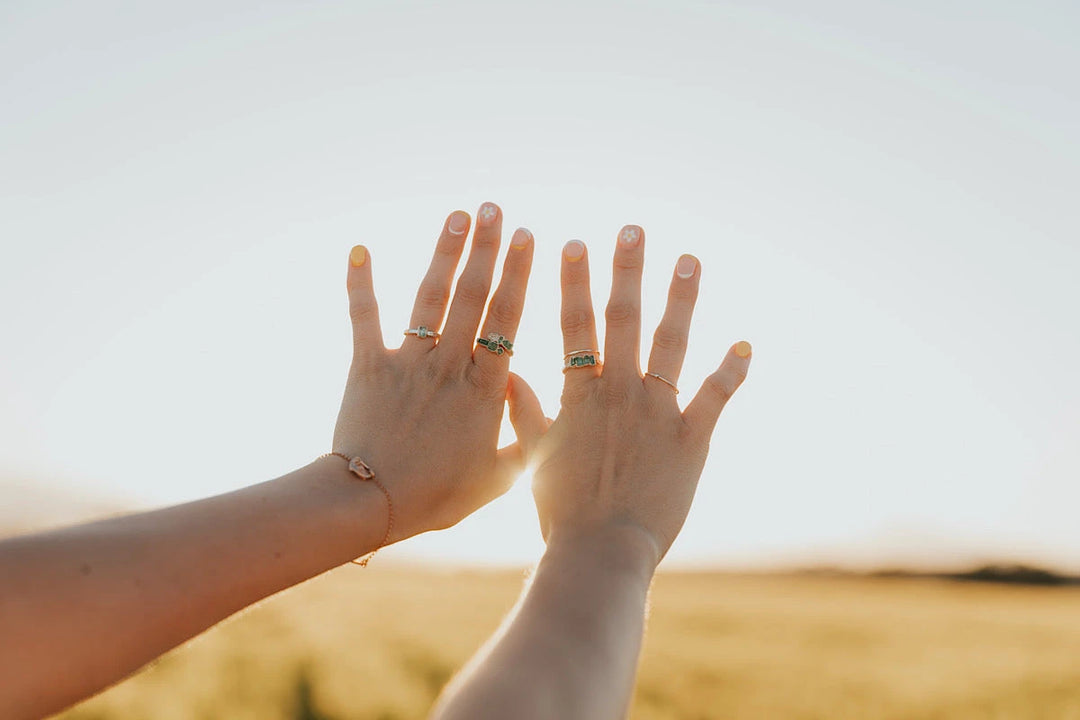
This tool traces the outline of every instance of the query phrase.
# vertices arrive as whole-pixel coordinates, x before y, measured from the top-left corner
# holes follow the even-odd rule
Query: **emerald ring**
[[[477,343],[494,354],[512,356],[513,354],[513,343],[505,338],[505,336],[492,332],[485,338],[478,338]]]
[[[564,373],[571,369],[589,367],[598,365],[597,351],[589,349],[585,350],[577,350],[565,354],[563,371]]]

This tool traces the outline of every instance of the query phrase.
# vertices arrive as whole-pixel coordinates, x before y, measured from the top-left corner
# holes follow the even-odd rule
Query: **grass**
[[[657,577],[632,717],[636,720],[692,720],[748,718],[898,720],[907,718],[985,720],[1016,718],[1080,720],[1080,588],[1006,586],[927,579],[668,573]],[[439,689],[495,628],[513,604],[524,582],[522,572],[447,572],[372,565],[364,570],[348,566],[260,604],[173,652],[129,680],[58,717],[64,720],[401,720],[424,717]]]

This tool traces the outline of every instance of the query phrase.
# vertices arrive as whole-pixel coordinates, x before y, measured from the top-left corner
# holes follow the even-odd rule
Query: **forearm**
[[[121,679],[155,657],[250,604],[374,549],[385,531],[387,507],[379,490],[351,475],[339,458],[326,458],[278,479],[228,494],[181,506],[0,542],[0,704],[6,717],[36,717],[58,710]]]
[[[448,688],[432,715],[439,720],[470,718],[483,720],[545,718],[604,720],[625,717],[633,685],[642,636],[647,592],[657,560],[656,546],[636,529],[618,528],[603,533],[559,538],[554,535],[519,606],[507,625]]]

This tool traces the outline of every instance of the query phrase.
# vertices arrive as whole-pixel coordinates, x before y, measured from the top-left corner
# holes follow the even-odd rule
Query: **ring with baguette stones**
[[[495,332],[490,332],[486,338],[477,338],[477,343],[491,352],[498,355],[504,355],[513,356],[513,343],[505,338],[506,337]]]
[[[422,325],[416,328],[409,328],[404,331],[403,335],[413,335],[421,339],[430,338],[438,339],[441,334]]]
[[[571,369],[595,366],[599,364],[597,355],[598,351],[590,349],[572,351],[564,354],[564,364],[563,371],[564,373]]]

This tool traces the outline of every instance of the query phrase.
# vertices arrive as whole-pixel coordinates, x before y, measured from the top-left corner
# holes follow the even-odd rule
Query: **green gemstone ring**
[[[492,332],[485,338],[478,338],[477,343],[494,354],[501,355],[505,354],[509,356],[513,356],[513,343],[500,334]]]

